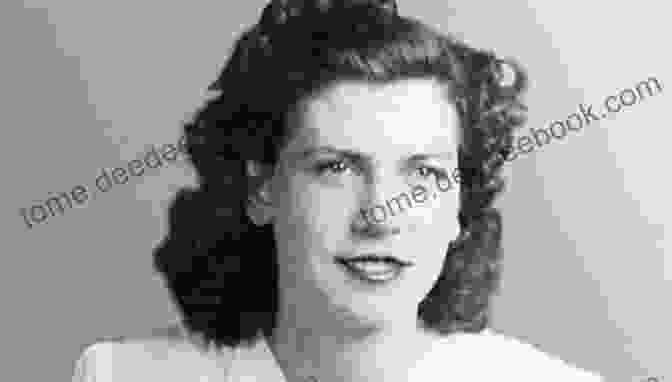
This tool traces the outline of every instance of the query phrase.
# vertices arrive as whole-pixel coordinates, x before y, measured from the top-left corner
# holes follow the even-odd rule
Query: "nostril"
[[[377,237],[381,236],[396,235],[400,233],[399,227],[393,226],[387,224],[371,223],[369,222],[366,226],[363,231],[367,236],[372,236]]]

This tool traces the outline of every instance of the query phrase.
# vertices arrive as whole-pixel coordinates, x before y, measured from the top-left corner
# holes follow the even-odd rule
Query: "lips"
[[[344,267],[352,275],[364,281],[375,283],[387,282],[398,278],[406,267],[413,266],[412,262],[403,261],[395,257],[385,254],[367,254],[348,258],[340,257],[336,257],[336,262]]]
[[[340,257],[336,257],[337,260],[341,262],[356,263],[379,263],[394,264],[402,266],[408,266],[413,265],[413,263],[404,261],[388,254],[379,254],[371,253],[369,254],[365,254],[348,258]]]

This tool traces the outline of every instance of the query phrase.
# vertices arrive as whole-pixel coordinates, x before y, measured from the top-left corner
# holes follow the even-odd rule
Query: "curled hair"
[[[525,108],[520,99],[526,85],[526,74],[514,61],[500,59],[494,53],[470,47],[449,35],[442,34],[414,19],[399,16],[389,2],[377,5],[366,1],[332,1],[330,7],[324,7],[325,1],[305,1],[303,8],[292,8],[279,0],[266,6],[259,22],[241,35],[219,76],[209,89],[217,92],[217,96],[208,100],[184,126],[189,159],[197,171],[199,183],[198,189],[185,188],[179,191],[169,210],[169,233],[154,251],[154,266],[163,276],[174,300],[183,314],[185,327],[217,345],[235,346],[241,341],[254,339],[260,330],[269,337],[274,327],[277,310],[277,256],[272,226],[255,226],[246,214],[248,196],[254,187],[247,178],[245,163],[249,160],[274,165],[281,149],[291,135],[286,116],[299,101],[326,88],[335,82],[349,80],[384,83],[411,78],[434,78],[445,84],[460,114],[461,136],[458,161],[461,186],[459,220],[461,231],[457,239],[450,243],[439,279],[418,307],[418,314],[427,327],[443,334],[459,331],[478,332],[488,325],[490,296],[497,290],[500,273],[502,215],[491,205],[504,186],[500,171],[505,158],[510,154],[513,129],[525,122]]]

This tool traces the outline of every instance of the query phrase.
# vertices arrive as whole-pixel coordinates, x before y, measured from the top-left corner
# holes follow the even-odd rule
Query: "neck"
[[[420,327],[417,320],[404,326],[392,327],[356,325],[345,320],[336,320],[332,317],[315,317],[311,320],[297,318],[310,316],[297,314],[281,309],[278,316],[277,323],[272,336],[269,340],[269,345],[288,382],[384,381],[403,380],[404,373],[411,367],[413,362],[420,358],[433,342],[434,337]]]

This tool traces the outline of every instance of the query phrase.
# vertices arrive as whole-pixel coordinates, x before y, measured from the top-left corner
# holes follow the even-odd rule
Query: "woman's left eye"
[[[418,168],[420,175],[424,178],[432,174],[438,179],[441,179],[447,177],[447,173],[444,170],[432,167],[424,166]]]

